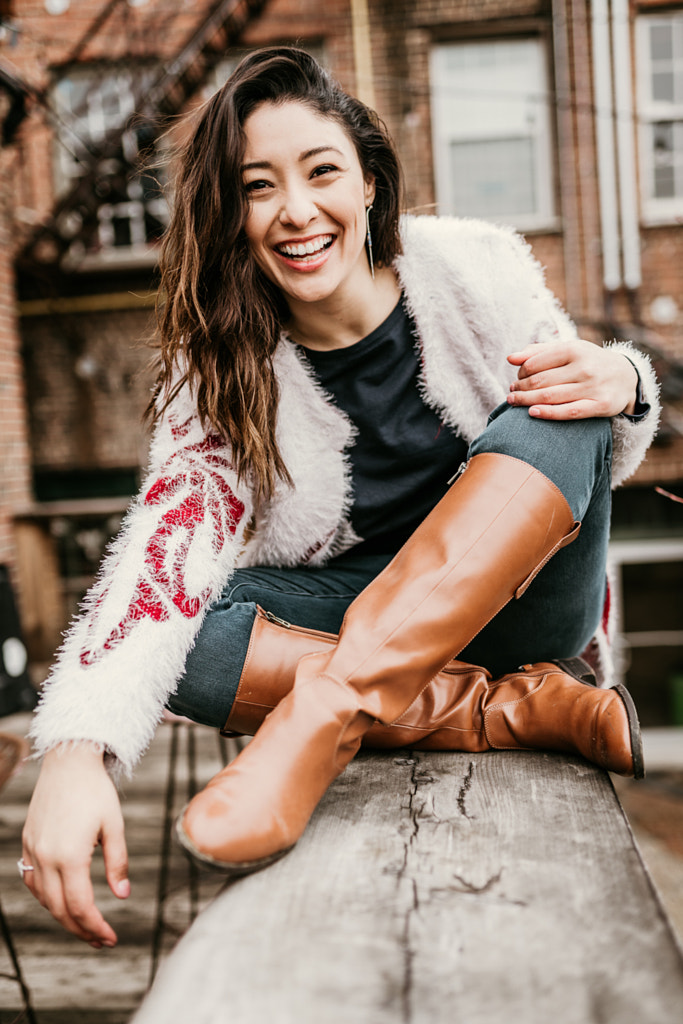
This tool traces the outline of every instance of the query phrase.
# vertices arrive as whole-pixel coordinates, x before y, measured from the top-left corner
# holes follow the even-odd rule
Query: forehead
[[[263,102],[249,116],[244,123],[245,145],[245,162],[275,153],[282,155],[284,151],[303,151],[327,145],[335,147],[350,156],[355,154],[355,147],[343,128],[336,119],[320,114],[304,103],[291,101],[282,103]]]

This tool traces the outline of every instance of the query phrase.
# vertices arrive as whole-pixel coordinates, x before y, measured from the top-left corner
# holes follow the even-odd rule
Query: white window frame
[[[58,196],[67,192],[82,172],[78,156],[81,151],[87,159],[87,142],[97,147],[108,132],[121,126],[135,109],[136,91],[140,92],[144,84],[145,68],[120,66],[108,68],[100,65],[73,69],[53,90],[53,100],[59,119],[55,155],[55,183]],[[104,265],[154,265],[159,247],[147,239],[145,215],[150,214],[164,225],[168,223],[169,213],[167,201],[162,195],[145,199],[140,178],[135,177],[128,182],[126,198],[116,203],[103,203],[98,210],[97,250],[89,253],[77,238],[78,224],[74,222],[72,228],[76,238],[65,258],[64,265],[71,269],[85,270]],[[78,112],[72,109],[66,96],[69,82],[93,83],[87,90],[84,106]],[[113,221],[119,218],[129,221],[130,245],[116,245]],[[123,150],[131,164],[137,158],[138,148],[134,131],[126,131],[123,136]],[[116,82],[116,90],[119,103],[119,110],[108,112],[104,101],[104,85]]]
[[[634,540],[611,540],[609,546],[608,562],[610,569],[610,582],[618,627],[624,623],[624,605],[622,567],[629,564],[651,564],[676,561],[683,562],[683,537],[662,538]],[[683,646],[683,630],[663,630],[628,632],[621,630],[614,639],[614,646],[615,677],[617,682],[624,682],[630,659],[629,655],[632,648],[673,647]]]
[[[636,26],[637,79],[642,221],[647,224],[660,224],[680,222],[683,212],[683,188],[678,196],[663,198],[655,197],[654,162],[652,139],[652,127],[654,123],[677,121],[683,125],[683,96],[680,103],[653,100],[652,95],[652,66],[650,49],[649,30],[654,23],[683,23],[683,9],[638,15]]]
[[[434,44],[430,57],[432,135],[437,209],[439,213],[466,216],[473,215],[499,223],[509,224],[523,231],[556,230],[560,226],[555,207],[555,191],[553,149],[554,134],[551,111],[549,55],[546,40],[541,36],[513,36],[454,41]],[[526,107],[533,110],[534,128],[519,137],[535,139],[534,166],[536,185],[536,210],[528,213],[486,215],[455,208],[450,170],[449,146],[454,142],[467,141],[472,138],[483,141],[501,139],[499,135],[482,130],[475,137],[457,130],[458,84],[447,66],[447,52],[457,47],[527,45],[531,44],[537,48],[539,56],[539,81],[533,93],[526,92]],[[491,93],[491,102],[496,102],[496,97],[505,95],[495,84]]]

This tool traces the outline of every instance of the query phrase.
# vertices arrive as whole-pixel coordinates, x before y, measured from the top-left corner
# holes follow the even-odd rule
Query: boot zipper
[[[465,471],[468,465],[467,460],[461,463],[456,472],[447,482],[449,486],[453,484]]]
[[[257,605],[258,613],[272,623],[292,631],[302,634],[331,639],[336,641],[336,636],[333,634],[292,624]]]
[[[292,629],[292,624],[268,611],[258,606],[260,614],[269,621],[288,629]]]

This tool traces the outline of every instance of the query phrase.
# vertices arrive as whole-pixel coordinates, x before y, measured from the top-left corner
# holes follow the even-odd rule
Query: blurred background
[[[629,339],[654,358],[666,409],[655,445],[634,478],[614,495],[611,593],[621,614],[615,643],[619,673],[634,693],[645,726],[658,730],[668,745],[659,766],[683,768],[683,506],[674,499],[683,494],[683,0],[210,0],[0,0],[0,718],[29,708],[57,646],[140,479],[148,440],[140,419],[152,385],[149,368],[158,245],[168,219],[166,156],[178,116],[207,100],[246,50],[267,43],[296,42],[320,58],[347,89],[377,109],[393,133],[406,174],[408,208],[416,213],[476,216],[511,225],[524,234],[581,334],[590,340]],[[667,781],[670,800],[683,794],[680,773]],[[675,843],[683,847],[679,814]]]
[[[652,355],[661,381],[666,411],[656,444],[635,478],[615,494],[613,531],[614,597],[622,609],[617,661],[648,726],[683,725],[683,506],[656,492],[655,485],[680,495],[683,464],[683,4],[644,0],[391,0],[199,0],[0,0],[0,564],[6,568],[0,587],[12,586],[34,683],[39,681],[139,480],[148,441],[140,420],[150,389],[148,338],[152,331],[156,252],[168,218],[165,156],[176,117],[211,96],[246,49],[267,43],[296,41],[320,58],[349,90],[377,108],[394,135],[406,173],[408,207],[415,212],[470,215],[512,225],[526,235],[555,292],[587,339],[629,338]],[[10,644],[4,674],[18,671],[22,653]]]

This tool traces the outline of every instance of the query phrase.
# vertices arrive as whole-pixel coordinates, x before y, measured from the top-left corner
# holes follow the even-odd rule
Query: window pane
[[[536,210],[534,179],[534,155],[532,138],[503,139],[467,142],[452,142],[450,149],[454,207],[456,212],[473,216],[484,216],[531,214]]]
[[[674,168],[673,164],[674,126],[672,122],[661,122],[653,125],[654,188],[655,198],[673,198],[675,194]]]
[[[650,50],[653,61],[660,60],[672,60],[673,54],[672,25],[658,23],[652,25],[650,29]]]
[[[114,233],[114,246],[118,247],[131,245],[131,228],[129,218],[125,217],[113,217],[112,222]]]
[[[654,174],[654,190],[656,198],[674,198],[675,194],[674,169],[673,166],[656,166]]]
[[[672,71],[665,72],[654,72],[652,76],[652,97],[655,101],[674,102],[674,76]]]
[[[659,164],[670,162],[670,155],[673,150],[673,130],[674,126],[672,122],[659,122],[653,124],[653,138],[655,162]]]

